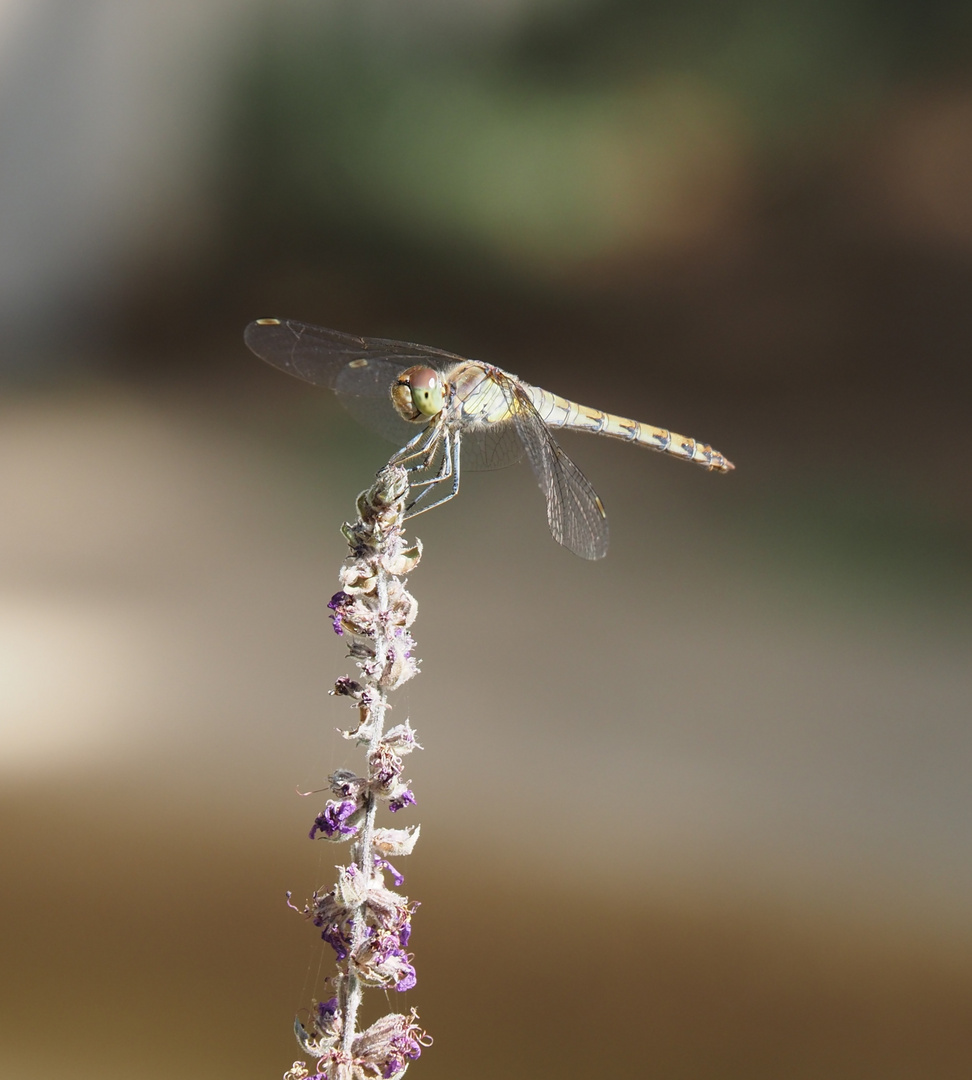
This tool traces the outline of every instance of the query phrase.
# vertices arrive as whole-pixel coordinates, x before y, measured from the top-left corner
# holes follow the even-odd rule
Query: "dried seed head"
[[[374,1069],[386,1080],[395,1080],[403,1074],[409,1061],[417,1059],[420,1055],[422,1048],[431,1045],[431,1040],[417,1023],[418,1017],[417,1011],[413,1008],[408,1016],[392,1013],[380,1019],[355,1038],[353,1045],[353,1054],[355,1062]]]
[[[336,899],[349,910],[356,908],[361,905],[369,894],[369,880],[356,864],[353,863],[346,867],[337,867],[339,875],[335,888]]]
[[[364,778],[358,776],[350,770],[340,769],[329,776],[328,780],[331,791],[346,800],[353,800],[359,803],[367,790],[369,782]]]
[[[410,854],[420,834],[420,826],[416,826],[404,829],[375,829],[373,842],[376,850],[386,857],[406,856]]]
[[[359,701],[364,689],[361,684],[346,676],[342,676],[336,680],[334,688],[329,693],[335,696],[346,696]]]
[[[416,540],[415,545],[411,548],[402,550],[394,554],[390,553],[383,556],[383,567],[388,574],[397,577],[403,577],[412,571],[418,564],[422,555],[422,545],[420,540]]]
[[[367,985],[393,987],[401,993],[413,988],[417,981],[415,969],[410,962],[411,956],[403,950],[398,932],[376,931],[357,948],[350,957],[350,962],[359,979]]]
[[[417,743],[415,730],[411,728],[408,720],[403,724],[388,729],[382,738],[381,745],[386,746],[400,756],[410,752],[415,749],[422,749],[421,745]]]

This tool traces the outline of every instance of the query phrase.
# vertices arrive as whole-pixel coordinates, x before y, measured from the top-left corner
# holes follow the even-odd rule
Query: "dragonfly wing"
[[[391,390],[402,368],[395,362],[375,357],[357,357],[347,363],[338,373],[332,388],[343,405],[352,416],[375,433],[401,448],[419,431],[421,425],[406,421],[397,411],[392,403]]]
[[[441,371],[452,367],[462,359],[449,353],[422,345],[385,339],[358,337],[292,320],[262,319],[251,323],[244,333],[245,342],[258,357],[285,372],[312,384],[333,390],[350,413],[378,434],[402,447],[419,429],[401,418],[394,409],[390,396],[391,388],[402,370],[421,363]]]
[[[260,319],[249,324],[244,333],[245,344],[259,357],[279,369],[313,384],[334,389],[338,376],[351,364],[360,359],[387,361],[398,371],[417,364],[423,364],[438,370],[447,369],[463,361],[462,357],[424,345],[387,339],[359,337],[293,320],[277,319]]]
[[[513,423],[546,501],[548,525],[555,540],[583,558],[594,560],[605,556],[608,545],[608,525],[603,505],[587,478],[559,446],[525,392],[517,390]]]
[[[522,460],[524,456],[524,446],[512,422],[484,424],[463,431],[461,456],[463,468],[475,471],[484,471],[504,468]]]

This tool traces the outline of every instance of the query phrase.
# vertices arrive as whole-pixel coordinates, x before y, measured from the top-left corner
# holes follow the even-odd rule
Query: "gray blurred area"
[[[410,761],[423,836],[406,869],[419,985],[391,1006],[417,1009],[436,1041],[410,1075],[437,1078],[621,1073],[663,1080],[966,1079],[972,1069],[972,494],[966,458],[972,336],[972,21],[966,4],[551,0],[280,3],[6,0],[0,7],[0,776],[4,847],[0,1075],[78,1078],[279,1076],[299,1054],[289,1029],[332,965],[331,952],[283,902],[329,883],[344,850],[306,840],[328,773],[357,759],[336,729],[348,716],[326,690],[349,669],[325,609],[344,553],[339,527],[389,452],[322,393],[260,365],[240,340],[250,318],[279,314],[363,334],[409,338],[499,364],[550,390],[710,441],[738,466],[722,478],[603,439],[563,438],[609,508],[613,543],[606,561],[587,564],[554,545],[527,468],[464,476],[460,498],[413,523],[426,555],[411,579],[423,673],[396,696],[394,719],[409,717],[426,749]]]

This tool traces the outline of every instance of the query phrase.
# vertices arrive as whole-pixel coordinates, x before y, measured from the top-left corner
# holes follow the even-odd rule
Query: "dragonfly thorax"
[[[422,366],[415,366],[402,372],[391,391],[392,401],[399,414],[409,422],[422,422],[438,415],[445,406],[447,394],[447,384],[440,374],[431,368]]]

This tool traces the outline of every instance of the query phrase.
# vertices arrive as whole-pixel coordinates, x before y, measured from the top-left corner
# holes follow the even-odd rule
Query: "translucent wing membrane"
[[[521,461],[524,455],[524,447],[511,421],[470,429],[464,429],[462,440],[462,468],[477,471],[484,471],[504,468]]]
[[[375,338],[357,337],[291,320],[262,319],[252,322],[245,331],[245,342],[258,357],[288,373],[318,386],[336,389],[338,375],[357,360],[387,361],[396,372],[417,364],[422,364],[442,371],[462,362],[464,358],[425,345]],[[350,370],[367,370],[366,364]]]
[[[258,357],[285,372],[312,384],[331,389],[353,416],[376,433],[401,447],[414,437],[419,428],[401,418],[392,405],[390,391],[402,370],[419,364],[445,371],[463,360],[458,356],[423,345],[384,339],[358,337],[292,320],[263,319],[252,322],[245,330],[245,343]]]
[[[594,560],[605,556],[608,545],[608,525],[603,505],[589,481],[556,442],[526,394],[518,390],[516,394],[515,421],[516,430],[546,501],[548,525],[555,540],[583,558]]]
[[[403,446],[417,434],[422,426],[406,421],[395,409],[391,396],[391,390],[403,369],[399,363],[382,358],[356,357],[339,369],[332,387],[336,395],[348,412],[372,431],[399,447]]]

